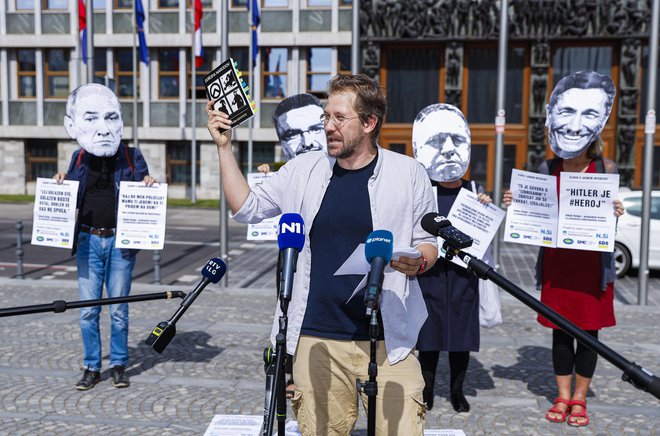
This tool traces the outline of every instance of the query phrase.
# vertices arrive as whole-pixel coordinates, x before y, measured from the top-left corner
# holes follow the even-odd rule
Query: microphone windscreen
[[[227,271],[227,267],[225,262],[218,258],[211,258],[202,269],[201,274],[208,279],[213,283],[218,283]]]
[[[442,228],[451,226],[451,222],[445,217],[438,214],[439,213],[431,212],[426,214],[422,217],[421,224],[422,228],[427,232],[434,236],[438,236],[438,231]]]
[[[304,245],[305,240],[304,225],[303,217],[296,213],[286,213],[281,216],[278,226],[278,245],[280,250],[291,248],[301,251]]]
[[[371,263],[372,259],[376,257],[384,258],[387,263],[391,260],[393,252],[393,235],[390,231],[384,230],[376,230],[371,232],[366,240],[365,247],[365,255],[367,262]]]

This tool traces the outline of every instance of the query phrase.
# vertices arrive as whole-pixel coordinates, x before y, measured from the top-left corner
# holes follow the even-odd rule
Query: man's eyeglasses
[[[359,116],[351,117],[345,117],[341,115],[329,115],[325,113],[321,115],[320,119],[325,127],[331,120],[336,128],[340,128],[344,126],[347,122],[354,119],[359,118]]]

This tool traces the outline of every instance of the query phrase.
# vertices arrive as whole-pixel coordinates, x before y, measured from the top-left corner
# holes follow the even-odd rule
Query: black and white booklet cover
[[[214,109],[228,114],[234,127],[255,115],[256,107],[249,94],[249,90],[247,84],[243,81],[241,72],[238,68],[238,64],[230,57],[204,77],[204,83],[209,100],[216,100],[213,105]]]

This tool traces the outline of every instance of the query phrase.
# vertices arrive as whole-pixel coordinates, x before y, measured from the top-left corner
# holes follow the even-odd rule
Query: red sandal
[[[554,401],[553,406],[547,411],[545,416],[546,420],[551,422],[562,423],[566,420],[567,416],[567,412],[570,410],[571,404],[569,400],[557,397]],[[568,410],[564,411],[560,410],[557,406],[558,403],[564,404],[568,406]],[[551,412],[552,413],[560,415],[559,417],[550,416]]]
[[[580,412],[570,412],[568,419],[568,424],[575,427],[581,427],[589,425],[589,418],[587,414],[586,402],[581,400],[572,400],[568,403],[571,410],[573,406],[579,406],[584,409]],[[583,418],[585,421],[578,421],[579,418]]]

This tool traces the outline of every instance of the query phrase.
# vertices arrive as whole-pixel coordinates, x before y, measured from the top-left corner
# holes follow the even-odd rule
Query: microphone
[[[452,226],[450,221],[445,217],[434,212],[430,212],[423,216],[421,223],[423,229],[432,235],[442,237],[450,247],[459,250],[470,247],[473,241],[471,237]]]
[[[278,226],[278,245],[280,250],[281,260],[281,273],[279,279],[279,284],[280,298],[286,301],[290,301],[292,292],[294,275],[296,268],[298,253],[302,250],[305,240],[304,223],[302,217],[296,213],[286,213],[281,216]]]
[[[211,258],[201,270],[202,278],[193,291],[186,296],[173,316],[167,321],[160,322],[153,330],[145,341],[146,344],[150,346],[159,353],[162,353],[176,333],[176,323],[187,309],[189,308],[197,297],[209,283],[218,283],[224,275],[227,269],[225,262],[218,258]]]
[[[371,311],[377,307],[377,300],[382,288],[385,268],[392,258],[393,250],[393,235],[390,231],[384,230],[377,230],[370,233],[365,244],[365,255],[366,259],[370,264],[370,271],[367,280],[367,289],[365,293],[364,302],[367,307],[367,316],[371,315]]]

